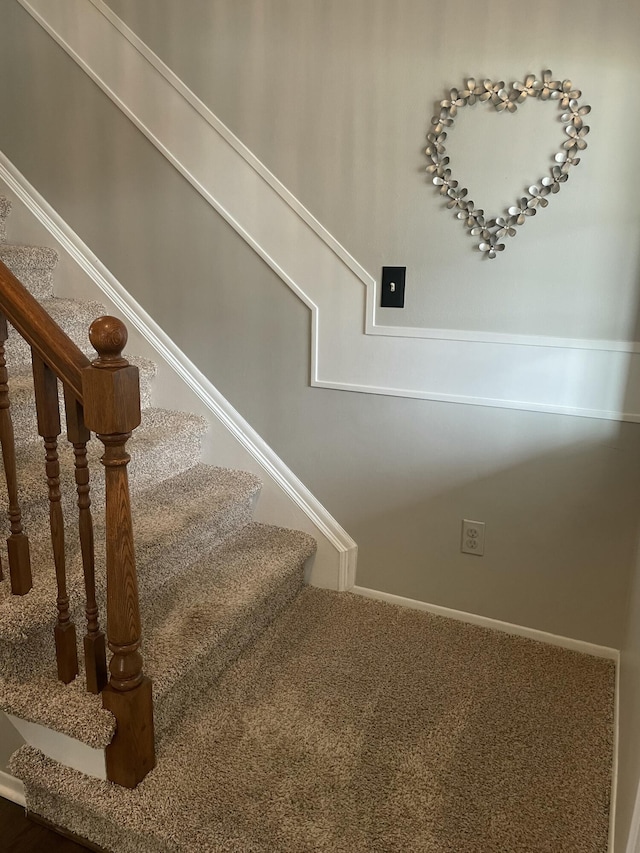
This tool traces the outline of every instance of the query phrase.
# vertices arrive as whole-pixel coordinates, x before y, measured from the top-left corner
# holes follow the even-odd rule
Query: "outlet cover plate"
[[[483,556],[484,552],[485,532],[485,522],[465,519],[462,521],[461,542],[461,552],[477,556]]]

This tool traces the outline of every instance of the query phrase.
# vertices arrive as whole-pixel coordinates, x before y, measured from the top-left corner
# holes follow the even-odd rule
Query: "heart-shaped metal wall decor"
[[[591,129],[582,122],[592,107],[578,103],[582,94],[569,80],[554,81],[550,70],[545,70],[541,80],[530,74],[521,82],[514,82],[507,89],[504,83],[486,79],[478,84],[473,77],[467,80],[463,89],[451,89],[448,97],[439,102],[439,112],[431,118],[432,130],[426,137],[429,143],[426,152],[431,164],[426,168],[440,194],[447,197],[447,206],[478,241],[478,247],[484,256],[492,259],[505,249],[504,237],[514,237],[519,229],[540,209],[548,206],[550,195],[557,193],[569,177],[571,170],[580,163],[579,153],[587,147],[586,137]],[[529,98],[558,101],[561,111],[560,120],[563,125],[566,138],[553,157],[554,163],[549,173],[528,188],[515,205],[507,208],[502,216],[489,217],[468,198],[468,190],[459,186],[453,176],[445,145],[448,133],[454,125],[459,109],[480,102],[492,106],[499,112],[513,113]]]

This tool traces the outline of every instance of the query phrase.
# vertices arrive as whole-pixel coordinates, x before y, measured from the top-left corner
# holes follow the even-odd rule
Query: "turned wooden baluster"
[[[8,376],[5,357],[5,344],[8,336],[7,321],[4,315],[0,313],[0,437],[7,487],[9,503],[8,515],[10,523],[10,534],[7,544],[12,593],[16,595],[25,595],[32,587],[29,541],[23,529],[21,513],[18,497],[14,432],[10,412],[10,404],[8,390]]]
[[[71,682],[78,675],[78,665],[75,627],[70,616],[66,580],[64,521],[61,503],[60,482],[60,467],[58,457],[58,437],[61,432],[57,377],[44,361],[32,349],[32,360],[38,427],[39,435],[44,439],[45,453],[45,464],[49,496],[49,511],[52,544],[57,584],[57,599],[58,619],[54,630],[58,673],[58,678],[65,683]]]
[[[90,326],[89,337],[99,357],[83,371],[82,382],[86,426],[96,433],[106,450],[101,460],[105,467],[106,513],[107,631],[109,649],[114,653],[110,663],[110,681],[102,693],[104,707],[113,713],[117,721],[116,735],[106,750],[107,775],[110,780],[126,787],[135,787],[155,765],[154,731],[151,680],[142,673],[141,630],[127,466],[130,459],[125,445],[141,419],[138,369],[121,356],[128,337],[124,323],[114,317],[101,317]]]
[[[95,589],[95,570],[94,537],[90,495],[90,477],[87,456],[87,443],[91,437],[91,433],[85,425],[83,408],[66,385],[64,391],[68,439],[73,445],[75,461],[75,477],[78,499],[79,521],[79,533],[85,585],[87,632],[84,638],[84,646],[87,690],[95,694],[101,692],[108,680],[106,657],[105,634],[100,630]]]

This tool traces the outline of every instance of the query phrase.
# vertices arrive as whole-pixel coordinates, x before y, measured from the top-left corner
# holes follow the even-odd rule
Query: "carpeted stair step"
[[[203,553],[207,554],[214,545],[250,522],[255,501],[261,485],[258,477],[247,472],[198,465],[174,477],[158,483],[132,496],[132,516],[135,535],[136,559],[140,598],[152,600],[159,589],[176,575],[185,572]],[[8,578],[0,585],[0,660],[5,646],[27,642],[29,635],[54,624],[55,582],[47,510],[44,502],[38,524],[26,528],[30,538],[34,587],[27,596],[11,596]],[[82,603],[85,597],[77,532],[77,510],[70,500],[65,525],[68,587],[71,604],[78,612],[78,623],[83,624]],[[104,540],[104,496],[97,489],[92,504],[96,541]],[[96,583],[98,595],[102,594],[105,581],[103,549],[96,548]],[[18,669],[25,670],[31,666],[24,662]],[[38,669],[41,661],[35,660],[32,666]]]
[[[11,210],[12,206],[10,200],[0,195],[0,243],[6,242],[6,220]]]
[[[145,671],[153,679],[156,734],[158,741],[196,699],[299,592],[306,560],[315,552],[316,542],[306,534],[252,522],[220,543],[143,599],[143,652]],[[4,657],[14,654],[12,663],[3,662],[3,672],[13,668],[17,675],[0,682],[0,697],[3,710],[61,732],[95,747],[107,746],[113,725],[104,715],[97,715],[95,727],[91,723],[96,707],[95,697],[83,692],[82,677],[66,687],[56,681],[52,637],[53,615],[37,632],[30,626],[28,643],[14,643],[26,599],[11,601],[14,621],[6,619],[3,633]],[[153,554],[141,574],[151,569],[161,576],[171,561],[162,564]],[[56,597],[54,583],[49,579],[47,590],[40,586],[35,594],[39,599]],[[75,613],[78,634],[82,634],[82,610]],[[78,571],[71,583],[81,595],[81,583]],[[30,607],[32,620],[42,612],[43,603],[37,608]]]
[[[177,575],[160,589],[145,607],[146,638],[144,644],[145,668],[153,680],[156,735],[159,741],[173,724],[230,662],[234,660],[295,597],[302,587],[305,562],[316,552],[316,541],[306,533],[262,524],[251,523],[203,556],[183,575]]]
[[[62,329],[88,358],[96,358],[96,352],[91,345],[88,336],[89,328],[93,320],[108,313],[104,305],[96,301],[86,302],[79,302],[75,300],[57,298],[39,299],[42,306]],[[10,373],[17,365],[31,363],[31,347],[14,329],[10,329],[9,336],[6,347],[7,361]]]
[[[160,587],[169,582],[176,574],[184,572],[203,554],[207,554],[214,545],[250,522],[261,485],[259,478],[248,472],[212,467],[200,464],[132,495],[132,515],[135,537],[137,571],[141,601],[152,599]],[[34,588],[27,596],[11,596],[8,577],[0,585],[0,660],[3,653],[3,644],[28,642],[29,635],[44,626],[54,625],[55,584],[48,518],[47,497],[38,506],[39,516],[34,515],[36,523],[25,527],[30,539]],[[71,604],[78,610],[80,625],[84,619],[81,608],[85,596],[77,531],[77,511],[73,498],[65,509],[65,532],[68,585]],[[95,534],[98,543],[104,540],[104,493],[95,488],[92,503]],[[96,584],[99,595],[104,585],[104,549],[96,547]]]
[[[0,243],[0,258],[36,299],[47,299],[53,297],[53,272],[58,261],[58,253],[53,249],[46,247],[37,247]]]
[[[10,411],[16,439],[16,443],[27,443],[32,441],[37,434],[37,426],[32,368],[26,364],[21,364],[16,368],[12,370],[9,378],[10,400]],[[130,363],[136,365],[140,372],[140,387],[141,405],[143,409],[150,407],[152,383],[157,371],[156,364],[143,357],[129,356]],[[62,384],[59,382],[59,400],[62,423],[62,434],[65,435],[65,416]]]
[[[148,632],[146,613],[164,586],[170,584],[177,575],[188,576],[193,562],[250,521],[260,482],[254,475],[244,472],[199,465],[136,496],[132,502],[143,631]],[[105,746],[109,741],[111,728],[98,719],[96,732],[89,725],[96,705],[91,697],[83,701],[84,679],[80,678],[67,688],[57,682],[52,632],[55,621],[55,576],[47,533],[32,540],[32,559],[43,566],[28,597],[10,596],[8,579],[0,585],[0,593],[5,599],[0,610],[0,670],[8,674],[0,685],[0,705],[11,713],[62,732],[94,746]],[[77,536],[67,535],[68,587],[73,616],[79,640],[84,632],[84,588]],[[102,558],[97,554],[96,588],[104,626],[105,576]],[[103,518],[96,513],[96,541],[103,539]],[[47,702],[37,696],[49,697]]]

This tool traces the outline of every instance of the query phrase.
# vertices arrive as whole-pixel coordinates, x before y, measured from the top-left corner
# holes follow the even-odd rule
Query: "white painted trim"
[[[4,771],[0,770],[0,796],[17,804],[26,808],[26,801],[24,785],[19,779]]]
[[[599,339],[587,339],[534,335],[514,334],[447,329],[397,326],[386,326],[369,322],[368,314],[366,334],[396,337],[412,337],[445,340],[525,346],[595,350],[635,353],[640,353],[640,342]],[[374,299],[374,306],[378,302]]]
[[[443,330],[412,330],[375,325],[377,283],[350,255],[176,76],[99,0],[65,0],[64,4],[43,0],[18,0],[194,187],[310,309],[312,315],[311,386],[335,389],[594,418],[640,421],[640,345],[635,342],[598,341]]]
[[[333,570],[320,570],[322,584],[343,591],[354,585],[357,556],[357,544],[326,509],[207,378],[188,358],[107,269],[78,236],[13,165],[4,154],[0,151],[0,178],[123,315],[158,355],[177,375],[282,491],[309,519],[317,532],[323,536],[336,552],[337,564],[336,577],[332,580]]]
[[[614,661],[618,669],[620,652],[616,649],[591,643],[573,638],[557,635],[537,629],[506,622],[477,614],[461,611],[368,588],[354,586],[350,592],[364,597],[430,613],[470,624],[488,628],[513,635],[531,639],[551,645]]]
[[[640,782],[638,785],[628,838],[625,853],[640,853]],[[615,851],[615,853],[622,853],[622,851]]]
[[[31,746],[53,760],[87,775],[106,781],[107,777],[105,753],[104,749],[96,749],[74,738],[36,723],[22,719],[11,714],[7,713],[7,717],[25,741]]]
[[[406,389],[401,389],[329,382],[323,381],[313,381],[314,387],[391,396],[405,397],[458,404],[563,415],[586,418],[621,421],[636,423],[640,422],[640,412],[621,412],[617,410],[604,410],[534,403],[524,400],[495,399],[491,398],[431,392],[416,392]]]

